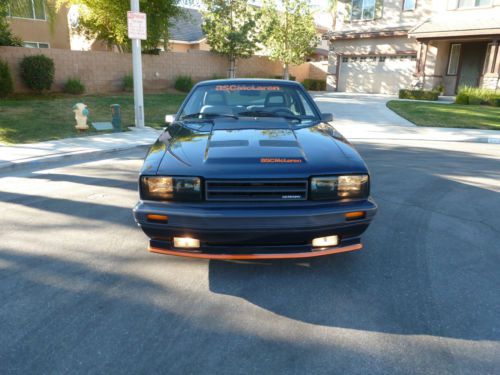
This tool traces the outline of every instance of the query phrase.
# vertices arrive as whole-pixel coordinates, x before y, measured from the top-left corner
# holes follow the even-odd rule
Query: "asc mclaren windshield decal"
[[[274,86],[252,85],[245,85],[234,84],[230,85],[217,85],[215,89],[217,91],[280,91],[282,87],[278,86]]]
[[[299,158],[272,158],[268,157],[270,158],[260,158],[260,163],[276,163],[281,164],[279,163],[286,164],[297,164],[302,163],[305,161],[303,159]]]

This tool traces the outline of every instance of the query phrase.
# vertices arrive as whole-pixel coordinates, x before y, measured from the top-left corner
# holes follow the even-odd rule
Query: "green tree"
[[[257,49],[259,41],[258,24],[260,13],[256,8],[248,4],[248,0],[204,0],[206,8],[203,12],[203,23],[202,27],[212,51],[228,58],[230,67],[229,70],[229,78],[235,78],[235,71],[236,59],[241,58],[248,58],[252,56]]]
[[[275,0],[265,0],[263,6],[263,13],[265,28],[265,38],[264,45],[269,51],[271,59],[283,62],[283,78],[289,80],[289,67],[292,63],[297,65],[303,63],[308,55],[312,53],[319,42],[319,38],[317,35],[314,20],[307,1],[305,0],[282,0],[279,2]]]
[[[127,36],[128,32],[127,27],[127,13],[130,9],[130,0],[60,0],[60,2],[72,5],[77,5],[80,15],[77,30],[89,39],[97,39],[105,42],[110,46],[116,46],[122,51],[126,51],[130,50],[131,43]],[[143,51],[155,51],[162,43],[166,50],[168,45],[168,32],[172,18],[182,16],[182,10],[177,5],[177,0],[140,0],[140,6],[141,12],[147,13],[147,31],[148,39],[142,43]]]
[[[0,46],[22,46],[22,41],[13,34],[10,27],[7,17],[8,17],[8,2],[5,0],[0,0]]]

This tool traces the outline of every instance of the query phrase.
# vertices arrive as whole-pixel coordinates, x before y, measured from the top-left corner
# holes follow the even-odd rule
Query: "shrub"
[[[457,104],[470,104],[472,105],[489,104],[491,99],[496,96],[495,91],[493,90],[482,88],[466,86],[459,87],[459,90],[455,102]]]
[[[489,99],[488,104],[494,107],[500,107],[500,94]]]
[[[475,96],[471,95],[473,96],[469,96],[469,105],[480,105],[484,103],[484,102],[481,97]]]
[[[455,100],[455,104],[468,105],[469,103],[469,95],[464,92],[459,92],[456,96]]]
[[[71,78],[66,81],[66,82],[64,86],[64,92],[70,94],[76,95],[80,95],[84,93],[85,91],[85,87],[83,83],[77,78]]]
[[[277,79],[283,79],[283,75],[277,75],[279,76],[274,76],[270,78]],[[289,75],[289,80],[294,81],[296,81],[296,77],[291,75]]]
[[[192,78],[189,76],[178,76],[175,81],[174,86],[176,90],[183,92],[189,92],[193,86],[194,84]]]
[[[1,60],[0,61],[0,97],[4,97],[8,95],[13,93],[13,91],[14,87],[9,65],[5,61]]]
[[[54,79],[55,70],[53,60],[45,55],[35,55],[33,56],[27,56],[23,58],[20,65],[21,69],[21,77],[28,88],[29,88],[40,93],[44,90],[50,90]]]
[[[433,91],[423,90],[419,90],[401,89],[399,92],[399,99],[403,99],[422,100],[437,101],[439,96],[439,92],[432,90]]]
[[[123,90],[127,92],[129,92],[133,91],[134,87],[133,78],[132,74],[128,74],[123,77]]]
[[[325,91],[326,89],[326,81],[322,80],[314,79],[305,79],[302,83],[304,87],[306,90],[317,91]]]
[[[435,87],[434,87],[433,91],[437,91],[441,96],[444,93],[445,89],[443,84],[440,84]]]

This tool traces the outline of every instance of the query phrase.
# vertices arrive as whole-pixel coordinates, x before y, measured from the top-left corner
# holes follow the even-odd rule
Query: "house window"
[[[342,59],[342,63],[343,61],[345,63],[349,61],[348,57],[343,57]]]
[[[451,8],[469,8],[478,7],[491,6],[494,0],[450,0]]]
[[[375,6],[376,0],[352,0],[351,20],[373,20],[375,17]]]
[[[447,75],[457,75],[458,71],[460,54],[461,48],[461,44],[452,44],[450,50],[449,62],[448,64]]]
[[[44,0],[20,0],[18,1],[11,2],[9,10],[9,15],[13,17],[22,18],[42,20],[46,20],[46,15],[45,11]]]
[[[380,56],[379,58],[379,62],[381,62],[381,63],[385,62],[386,58],[386,56]]]
[[[48,43],[32,42],[23,42],[24,47],[29,48],[50,48],[50,46]]]
[[[403,11],[408,11],[415,10],[416,6],[416,0],[403,0]]]

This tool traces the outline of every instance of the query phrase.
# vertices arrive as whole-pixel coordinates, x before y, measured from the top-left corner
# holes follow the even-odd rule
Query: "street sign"
[[[146,14],[144,13],[132,11],[127,11],[128,34],[129,39],[147,40],[147,29]]]

